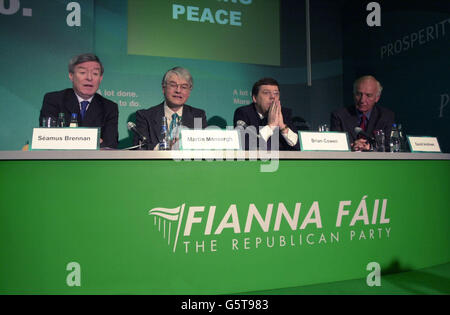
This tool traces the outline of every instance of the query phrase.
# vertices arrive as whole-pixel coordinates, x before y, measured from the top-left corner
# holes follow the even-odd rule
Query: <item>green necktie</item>
[[[173,137],[172,133],[174,129],[178,126],[178,120],[180,116],[176,113],[172,114],[172,120],[169,129],[169,134],[171,139],[173,139]]]

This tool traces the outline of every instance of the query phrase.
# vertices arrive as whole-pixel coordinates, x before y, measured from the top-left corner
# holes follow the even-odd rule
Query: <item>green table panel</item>
[[[449,186],[450,160],[280,160],[278,170],[272,173],[261,173],[259,161],[95,160],[48,160],[0,161],[0,293],[85,294],[221,294],[269,290],[364,278],[370,273],[366,268],[370,262],[378,262],[382,270],[398,265],[398,271],[419,269],[450,262],[449,208],[450,200]],[[175,222],[148,214],[150,209],[160,208],[183,208]],[[81,286],[69,286],[66,280],[71,271],[65,269],[70,262],[77,262],[81,269]],[[343,216],[341,226],[337,226],[339,204],[346,201],[348,214]],[[372,224],[375,201],[379,201],[378,214]],[[384,221],[381,217],[383,199],[386,203]],[[351,226],[353,217],[360,218]],[[296,206],[299,210],[295,219]]]

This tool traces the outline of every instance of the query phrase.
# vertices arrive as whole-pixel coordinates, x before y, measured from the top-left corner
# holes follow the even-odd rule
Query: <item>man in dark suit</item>
[[[272,78],[262,78],[253,85],[252,92],[253,103],[240,107],[235,110],[233,122],[235,127],[240,126],[254,131],[245,130],[245,150],[265,149],[272,150],[300,150],[298,138],[297,130],[291,120],[291,110],[281,106],[280,99],[280,91],[278,82]]]
[[[104,70],[103,66],[98,57],[92,54],[81,54],[71,59],[69,63],[69,78],[72,82],[73,88],[48,93],[44,96],[43,103],[40,113],[39,121],[41,122],[43,117],[53,117],[55,120],[61,112],[65,114],[66,126],[70,120],[72,113],[76,113],[78,117],[78,126],[83,127],[101,127],[100,142],[101,148],[117,148],[118,142],[118,105],[96,93],[102,80]]]
[[[165,100],[160,104],[145,110],[140,110],[136,112],[136,127],[140,132],[144,136],[149,140],[145,149],[152,150],[159,150],[159,144],[162,139],[161,132],[163,117],[166,117],[173,147],[177,145],[178,136],[175,131],[184,127],[192,129],[199,129],[206,128],[207,124],[205,111],[190,106],[185,104],[189,97],[193,86],[193,78],[187,69],[180,67],[176,67],[167,71],[164,76],[162,82],[162,89]],[[139,137],[135,134],[134,141],[135,145],[139,143]]]
[[[357,151],[369,151],[371,146],[368,140],[363,136],[358,135],[355,130],[355,127],[359,127],[364,130],[367,134],[372,135],[375,130],[383,130],[385,135],[385,145],[388,149],[391,130],[394,122],[394,114],[391,110],[377,105],[381,95],[382,87],[380,83],[372,76],[363,76],[355,81],[353,89],[354,99],[354,105],[338,109],[331,114],[331,131],[344,131],[348,133],[351,142],[352,150]]]

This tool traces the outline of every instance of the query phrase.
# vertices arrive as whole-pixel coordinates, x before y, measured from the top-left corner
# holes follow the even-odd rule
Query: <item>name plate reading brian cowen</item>
[[[427,137],[423,136],[419,137],[411,136],[407,136],[411,151],[412,152],[416,152],[420,153],[424,152],[431,153],[440,153],[441,151],[438,141],[439,140],[435,137]]]
[[[87,128],[82,127],[78,128],[34,128],[33,131],[31,150],[95,150],[99,149],[99,128]]]
[[[240,142],[239,135],[237,130],[220,130],[216,129],[208,130],[196,130],[182,129],[180,137],[181,142],[180,145],[180,149],[185,150],[240,150]]]
[[[350,151],[347,133],[343,132],[316,132],[300,131],[299,134],[300,145],[302,151]]]

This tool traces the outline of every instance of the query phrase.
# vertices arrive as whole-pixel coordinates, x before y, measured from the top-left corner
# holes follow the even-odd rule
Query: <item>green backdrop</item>
[[[131,145],[132,136],[126,126],[128,121],[134,121],[136,111],[159,104],[163,98],[160,84],[163,74],[173,66],[185,66],[194,76],[194,87],[188,104],[205,109],[210,125],[231,126],[234,109],[250,102],[252,84],[261,77],[274,77],[281,83],[281,104],[291,109],[298,125],[316,129],[319,124],[328,123],[332,110],[352,103],[352,84],[356,77],[367,74],[374,74],[384,86],[380,104],[393,110],[397,119],[409,135],[437,136],[444,152],[449,150],[449,85],[448,64],[450,13],[447,0],[378,1],[381,7],[381,27],[369,27],[366,22],[369,12],[366,8],[370,0],[310,0],[311,59],[312,63],[312,86],[306,85],[306,25],[305,0],[260,0],[198,1],[188,0],[172,1],[78,0],[9,0],[0,2],[0,37],[2,41],[0,52],[0,93],[0,150],[18,150],[31,138],[32,128],[38,125],[39,110],[45,93],[71,87],[66,66],[71,57],[82,52],[94,52],[101,58],[106,70],[99,92],[119,104],[119,148]],[[194,21],[203,17],[206,7],[214,16],[220,10],[241,12],[242,26]],[[182,5],[187,10],[177,19],[173,18],[173,4]],[[188,7],[199,8],[191,10],[188,22]],[[300,118],[307,120],[303,125]]]

